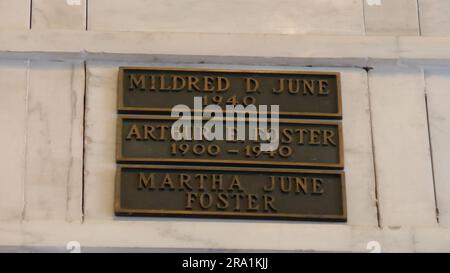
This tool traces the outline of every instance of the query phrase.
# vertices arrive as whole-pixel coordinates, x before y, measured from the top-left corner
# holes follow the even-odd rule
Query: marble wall
[[[0,30],[18,30],[29,29],[30,25],[31,4],[31,0],[0,0]]]
[[[85,251],[107,248],[153,250],[194,249],[219,250],[368,251],[368,242],[377,241],[383,251],[450,251],[450,169],[448,165],[450,158],[450,110],[450,50],[441,46],[442,60],[430,58],[428,45],[438,45],[450,35],[450,23],[447,17],[450,7],[447,0],[343,0],[217,1],[195,0],[178,1],[140,0],[0,0],[0,41],[7,45],[6,49],[0,46],[0,147],[4,160],[0,163],[0,251],[7,248],[66,251],[67,241],[78,241]],[[153,218],[118,218],[113,215],[115,160],[116,101],[118,68],[123,65],[326,71],[339,71],[342,78],[343,117],[348,223]],[[359,57],[351,49],[357,41],[384,45],[387,38],[400,45],[411,36],[416,36],[407,49],[401,50],[386,62],[376,50]],[[257,35],[265,42],[257,48],[241,50],[239,42]],[[321,65],[307,65],[289,59],[297,56],[300,49]],[[151,56],[145,47],[155,38],[150,33],[158,33],[158,52]],[[41,50],[54,44],[54,35],[67,46],[46,54]],[[40,40],[35,50],[21,46],[29,36]],[[169,33],[182,33],[187,42],[181,45],[169,37]],[[108,42],[123,50],[121,56],[103,49]],[[200,53],[219,55],[216,62],[205,63]],[[329,62],[329,56],[347,58],[343,63]],[[85,43],[98,53],[93,57],[86,52]],[[175,54],[182,47],[197,54]],[[361,65],[361,59],[373,61],[371,67]],[[424,54],[415,54],[417,43]],[[299,46],[291,41],[305,41]],[[137,45],[128,50],[130,42]],[[234,34],[232,42],[227,34]],[[339,51],[333,46],[339,42]]]
[[[450,32],[450,23],[447,14],[450,2],[443,0],[327,0],[310,1],[306,0],[281,0],[277,1],[263,0],[230,0],[226,1],[188,0],[182,1],[168,0],[35,0],[0,0],[0,29],[43,29],[139,31],[178,32],[250,33],[293,34],[335,35],[365,35],[448,36]]]

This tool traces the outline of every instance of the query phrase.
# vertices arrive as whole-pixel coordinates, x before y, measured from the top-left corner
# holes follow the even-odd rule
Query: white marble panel
[[[410,0],[385,0],[379,1],[379,4],[375,4],[375,1],[368,1],[364,0],[364,13],[366,34],[373,35],[394,35],[398,36],[402,35],[404,36],[419,35],[419,26],[418,17],[417,2]]]
[[[434,253],[439,252],[448,253],[450,250],[450,228],[429,228],[427,229],[420,229],[416,230],[414,238],[415,247],[415,251],[420,252],[430,252]]]
[[[86,27],[86,0],[33,0],[32,11],[32,29],[54,29],[77,30],[84,30]]]
[[[346,176],[348,221],[350,225],[378,226],[375,192],[375,177],[372,149],[372,140],[370,122],[370,118],[369,97],[366,71],[362,69],[334,69],[341,72],[341,77],[343,108],[343,122],[344,145],[345,151],[344,155]]]
[[[0,30],[23,29],[29,29],[30,23],[30,14],[31,0],[0,0]]]
[[[420,21],[421,35],[426,36],[450,36],[450,18],[449,14],[450,8],[450,1],[446,0],[419,0],[419,11]]]
[[[402,227],[433,226],[437,225],[435,209],[435,202],[430,152],[429,145],[427,117],[425,100],[423,71],[418,69],[382,67],[369,72],[369,86],[371,101],[374,149],[381,221],[382,226],[394,228]]]
[[[435,69],[426,71],[426,87],[429,116],[431,143],[433,155],[433,163],[436,193],[437,205],[439,212],[439,223],[441,226],[450,227],[450,170],[449,166],[450,162],[450,77],[450,69],[442,69],[438,70]]]
[[[84,174],[85,182],[85,210],[86,220],[101,220],[113,218],[114,189],[115,173],[116,166],[115,161],[116,137],[117,103],[117,84],[118,66],[114,64],[103,63],[99,65],[88,63],[86,73],[86,81],[87,85],[86,94],[86,100],[85,141],[85,170]]]
[[[242,33],[319,34],[345,34],[358,35],[364,33],[363,20],[363,9],[361,0],[317,0],[313,1],[305,0],[282,0],[278,1],[264,0],[218,0],[214,1],[204,0],[187,0],[183,1],[173,0],[93,0],[89,2],[88,17],[88,29],[93,30],[149,31],[168,32],[187,32]]]
[[[115,162],[117,105],[117,86],[118,66],[127,64],[101,62],[89,62],[87,68],[86,132],[85,203],[86,221],[113,220],[114,184],[116,166]],[[347,192],[348,224],[358,226],[377,226],[377,214],[375,200],[375,188],[370,125],[368,96],[366,72],[361,69],[316,68],[315,71],[341,71],[341,76],[343,97],[345,162]],[[270,69],[314,70],[309,68],[287,67],[264,67]],[[262,69],[262,67],[227,66],[227,68],[254,69]],[[149,63],[140,65],[153,66],[158,65]],[[139,65],[133,62],[126,65]]]
[[[27,81],[28,61],[10,61],[0,60],[0,125],[2,129],[0,131],[0,148],[2,161],[0,164],[0,221],[21,221],[23,206],[25,154],[26,140],[26,110],[27,88]]]
[[[84,69],[82,63],[76,62],[46,62],[32,61],[30,66],[28,105],[28,118],[25,180],[25,220],[56,220],[77,221],[81,220],[82,184],[83,126],[84,76]]]

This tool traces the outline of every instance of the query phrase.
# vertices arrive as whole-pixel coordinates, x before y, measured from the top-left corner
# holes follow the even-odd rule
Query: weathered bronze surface
[[[187,141],[176,141],[172,140],[170,129],[175,119],[170,117],[132,116],[119,116],[117,130],[117,161],[122,163],[127,162],[144,163],[148,162],[161,163],[232,165],[241,166],[272,166],[287,167],[291,166],[308,167],[343,168],[342,132],[340,123],[334,122],[312,121],[280,120],[280,140],[278,148],[273,152],[262,152],[258,149],[260,144],[250,140],[242,141],[231,141],[221,140],[209,141],[205,140]]]
[[[344,172],[335,169],[343,169],[343,140],[341,122],[321,121],[316,119],[342,119],[340,80],[340,74],[330,72],[276,71],[123,67],[119,71],[117,137],[116,159],[118,164],[115,191],[115,214],[119,216],[166,216],[301,220],[346,221],[346,206]],[[194,97],[201,98],[202,108],[215,103],[224,109],[226,105],[279,105],[280,117],[290,119],[280,119],[279,138],[279,148],[272,152],[260,152],[260,142],[248,138],[248,118],[246,132],[246,140],[189,140],[175,141],[171,135],[171,127],[177,119],[169,116],[173,107],[180,104],[187,106],[194,112],[203,110],[194,108]],[[315,119],[306,121],[299,118]]]
[[[202,97],[203,104],[217,104],[223,107],[228,104],[280,105],[280,117],[306,117],[341,118],[342,114],[340,87],[340,74],[331,72],[276,71],[225,70],[211,69],[146,68],[131,67],[120,68],[119,77],[118,109],[120,113],[149,113],[170,114],[172,107],[178,104],[184,104],[193,109],[193,96]]]
[[[339,171],[303,170],[262,168],[205,167],[190,166],[118,165],[116,184],[115,215],[204,217],[245,218],[300,220],[313,220],[346,221],[345,183],[343,173]]]

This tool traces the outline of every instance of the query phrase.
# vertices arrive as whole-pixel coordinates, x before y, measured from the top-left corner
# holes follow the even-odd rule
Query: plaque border
[[[117,109],[120,114],[130,114],[130,112],[137,112],[149,114],[170,114],[172,109],[170,108],[159,108],[137,107],[128,107],[124,106],[123,98],[124,94],[123,85],[123,76],[125,70],[137,70],[154,71],[158,70],[165,71],[199,72],[237,73],[247,73],[270,74],[299,74],[308,75],[331,76],[336,76],[337,104],[338,109],[337,113],[329,113],[297,112],[280,112],[278,115],[289,118],[315,118],[338,119],[342,119],[341,77],[340,72],[323,72],[315,71],[283,70],[262,70],[240,69],[223,69],[201,68],[187,68],[165,67],[151,67],[129,66],[119,66],[118,87]]]
[[[117,164],[115,182],[114,212],[116,216],[167,217],[186,217],[209,218],[226,218],[241,219],[264,220],[300,220],[323,221],[347,222],[347,217],[346,183],[344,171],[334,170],[277,169],[269,168],[251,168],[229,167],[193,166],[180,166],[158,165],[131,165]],[[197,170],[220,171],[233,171],[252,172],[256,173],[260,172],[285,173],[330,174],[340,175],[341,183],[342,214],[304,214],[282,213],[280,214],[247,212],[243,213],[237,212],[223,212],[201,211],[166,210],[144,209],[127,209],[121,207],[121,201],[120,180],[122,169],[135,169],[177,170]]]

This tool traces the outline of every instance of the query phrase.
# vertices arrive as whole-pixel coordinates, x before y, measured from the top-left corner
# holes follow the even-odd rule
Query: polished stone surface
[[[449,13],[450,5],[450,1],[444,0],[419,0],[419,11],[420,21],[421,35],[426,36],[450,36],[450,18]]]
[[[77,30],[82,30],[86,29],[86,0],[33,0],[32,11],[32,29],[54,29]]]
[[[26,105],[27,99],[27,91],[28,61],[0,61],[0,123],[3,127],[0,131],[0,148],[3,160],[0,165],[0,221],[8,221],[12,222],[21,220],[23,211],[24,181],[25,154],[26,148],[26,137],[27,115]]]
[[[263,0],[249,0],[245,1],[233,0],[218,0],[214,1],[202,0],[190,0],[181,2],[174,0],[130,0],[126,1],[118,0],[97,0],[89,2],[88,23],[88,30],[146,31],[169,32],[185,32],[194,33],[203,32],[226,33],[267,33],[290,34],[321,34],[360,35],[364,33],[363,22],[362,2],[358,0],[317,0],[313,1],[303,0],[283,0],[279,1]]]
[[[56,220],[81,221],[83,141],[83,111],[84,89],[84,70],[82,64],[78,62],[51,62],[31,61],[29,75],[29,85],[27,101],[26,161],[24,171],[25,178],[24,213],[24,220]]]
[[[436,197],[437,207],[439,211],[439,223],[441,226],[450,227],[450,198],[450,170],[449,166],[450,158],[450,147],[449,143],[450,137],[450,69],[426,69],[426,88],[430,131],[431,147],[432,149]]]
[[[10,30],[14,29],[21,30],[29,29],[30,25],[30,14],[31,0],[0,0],[0,30]]]
[[[228,1],[88,0],[88,17],[84,0],[35,0],[31,11],[31,0],[0,0],[0,122],[5,129],[0,132],[0,147],[4,160],[0,166],[0,252],[11,249],[67,251],[67,242],[76,241],[87,250],[106,249],[117,251],[133,248],[141,250],[228,250],[351,251],[366,252],[378,249],[382,251],[450,251],[450,240],[448,147],[450,63],[449,0],[419,0],[418,10],[415,0],[380,0],[381,6],[367,6],[368,0]],[[120,65],[160,66],[338,71],[342,74],[343,121],[348,214],[348,223],[332,223],[207,219],[113,217],[115,167],[117,70]],[[187,10],[194,15],[186,17]]]

